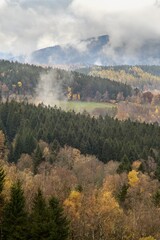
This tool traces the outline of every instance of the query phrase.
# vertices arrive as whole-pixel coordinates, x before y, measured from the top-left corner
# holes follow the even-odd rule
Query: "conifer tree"
[[[0,195],[2,192],[4,187],[5,177],[5,173],[2,167],[0,165]]]
[[[26,240],[27,238],[27,214],[25,210],[25,200],[22,188],[20,182],[18,181],[17,183],[13,184],[13,186],[11,188],[11,194],[9,202],[8,202],[4,208],[3,215],[2,227],[2,231],[3,239],[10,240]]]
[[[106,139],[104,142],[102,149],[102,157],[104,162],[107,162],[109,160],[115,160],[111,157],[113,157],[112,142],[111,139]]]
[[[160,181],[160,160],[158,158],[157,167],[155,173],[156,178]]]
[[[35,175],[37,173],[37,169],[38,165],[42,162],[43,158],[42,150],[41,149],[39,145],[40,144],[38,144],[33,155],[33,157],[34,171]]]
[[[0,157],[3,157],[4,153],[5,145],[5,137],[2,131],[0,129]]]
[[[36,240],[40,240],[49,239],[50,234],[49,217],[49,216],[45,200],[40,189],[38,189],[38,192],[37,192],[33,201],[33,205],[32,212],[30,218],[30,238],[28,239]]]
[[[49,202],[49,208],[50,220],[52,224],[51,228],[50,229],[50,240],[66,240],[68,238],[69,232],[69,223],[65,215],[64,214],[63,209],[60,205],[58,199],[54,197],[52,197]]]
[[[124,183],[120,190],[117,196],[117,199],[121,205],[124,201],[125,201],[127,193],[128,188],[129,186],[125,184]]]
[[[15,158],[13,146],[14,145],[10,144],[9,149],[8,158],[8,162],[14,162],[15,160]]]
[[[60,145],[58,141],[55,139],[54,139],[52,143],[50,145],[52,152],[56,154],[59,150],[60,149]]]
[[[121,163],[118,168],[117,171],[118,175],[119,174],[125,171],[128,172],[131,170],[131,164],[127,156],[128,155],[124,155],[121,161]]]
[[[0,167],[0,231],[1,229],[0,234],[2,233],[2,216],[4,204],[4,199],[2,193],[4,186],[5,179],[5,175],[4,171],[2,167]],[[2,235],[0,235],[0,240],[2,237]]]
[[[153,202],[157,208],[158,207],[160,206],[160,189],[158,189],[153,195]]]

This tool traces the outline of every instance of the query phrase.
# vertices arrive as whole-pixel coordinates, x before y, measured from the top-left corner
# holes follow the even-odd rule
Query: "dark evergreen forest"
[[[12,101],[12,102],[0,103],[0,127],[7,137],[8,145],[10,149],[10,161],[17,162],[23,152],[30,154],[35,150],[40,139],[50,144],[56,143],[61,146],[68,145],[78,149],[84,154],[89,154],[97,156],[98,159],[106,163],[111,160],[123,161],[124,157],[128,159],[131,162],[141,158],[146,159],[150,155],[158,158],[160,147],[159,148],[160,136],[160,127],[156,124],[150,124],[135,122],[131,122],[130,120],[122,121],[115,120],[108,116],[96,118],[92,117],[85,113],[83,114],[77,114],[74,112],[66,112],[56,108],[46,107],[42,105],[36,106]]]

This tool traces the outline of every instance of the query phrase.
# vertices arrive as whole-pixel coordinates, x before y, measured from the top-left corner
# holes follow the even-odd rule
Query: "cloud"
[[[110,41],[109,45],[104,47],[103,52],[114,57],[116,49],[122,46],[125,47],[125,53],[129,55],[134,55],[138,48],[141,47],[144,41],[150,39],[160,39],[160,30],[159,26],[160,18],[160,8],[157,7],[154,0],[100,0],[38,0],[0,0],[0,51],[12,52],[14,54],[28,54],[31,52],[40,48],[51,46],[58,44],[72,44],[77,47],[80,51],[85,51],[86,47],[79,41],[82,39],[86,39],[90,37],[106,34],[110,35]]]
[[[64,40],[63,30],[66,29],[68,24],[71,26],[72,18],[65,10],[68,5],[70,1],[63,0],[57,1],[50,1],[48,0],[44,1],[36,0],[32,1],[28,0],[6,0],[0,8],[0,33],[1,31],[0,40],[1,42],[0,51],[8,51],[12,52],[16,54],[24,53],[25,54],[42,47],[46,47],[49,45],[53,45],[60,42],[59,40],[63,38]]]
[[[42,0],[6,0],[6,3],[11,6],[19,6],[25,9],[36,9],[34,10],[39,11],[41,9],[47,9],[52,11],[53,12],[54,12],[60,9],[65,9],[70,4],[72,0],[44,0],[46,1]]]
[[[106,0],[101,0],[101,5],[99,4],[100,0],[88,0],[86,4],[80,0],[73,0],[71,7],[73,12],[75,12],[79,19],[86,19],[88,29],[90,29],[89,33],[94,36],[99,35],[108,34],[110,38],[109,44],[105,45],[102,51],[106,55],[108,59],[111,59],[111,63],[120,64],[125,64],[129,62],[134,63],[138,63],[139,59],[139,49],[145,47],[149,42],[152,43],[154,42],[155,46],[159,43],[160,35],[159,20],[160,22],[160,9],[155,5],[155,1],[149,0],[141,0],[143,1],[136,0],[132,1],[132,0],[123,1],[113,0],[112,1]]]
[[[113,1],[107,0],[89,0],[85,1],[81,0],[73,0],[71,6],[76,9],[80,12],[82,9],[82,11],[86,10],[89,14],[89,12],[94,12],[99,13],[97,12],[105,13],[105,14],[110,12],[110,13],[123,11],[130,10],[135,10],[149,6],[153,5],[154,1],[152,0],[140,0],[142,1],[136,0],[111,0]]]

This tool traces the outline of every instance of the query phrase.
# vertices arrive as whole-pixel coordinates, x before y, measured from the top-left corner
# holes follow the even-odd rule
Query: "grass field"
[[[85,111],[87,111],[89,114],[97,116],[98,115],[103,115],[103,116],[107,114],[112,115],[116,112],[116,108],[117,110],[116,104],[109,103],[105,103],[89,102],[82,102],[71,101],[67,102],[60,102],[59,105],[61,108],[67,111],[74,110],[75,112],[79,112],[81,113]]]
[[[43,105],[55,107],[53,106],[59,107],[64,110],[66,111],[70,111],[74,110],[77,113],[83,113],[84,111],[88,112],[91,116],[97,116],[101,115],[104,116],[107,114],[113,117],[116,115],[117,111],[117,103],[97,102],[71,101],[59,101],[47,98],[47,101],[41,101],[38,99],[34,100],[34,103],[37,105],[43,102]],[[32,99],[31,102],[32,104]]]

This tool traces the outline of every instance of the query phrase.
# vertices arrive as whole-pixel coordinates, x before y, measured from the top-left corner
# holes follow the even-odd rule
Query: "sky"
[[[147,39],[160,39],[160,29],[159,25],[160,21],[160,6],[159,1],[153,0],[0,0],[0,52],[8,52],[15,55],[24,54],[28,54],[35,50],[58,44],[65,44],[69,43],[75,45],[79,44],[80,40],[107,34],[110,36],[110,49],[106,49],[106,51],[114,52],[114,48],[119,47],[125,44],[127,46],[126,51],[131,51],[138,47]]]

